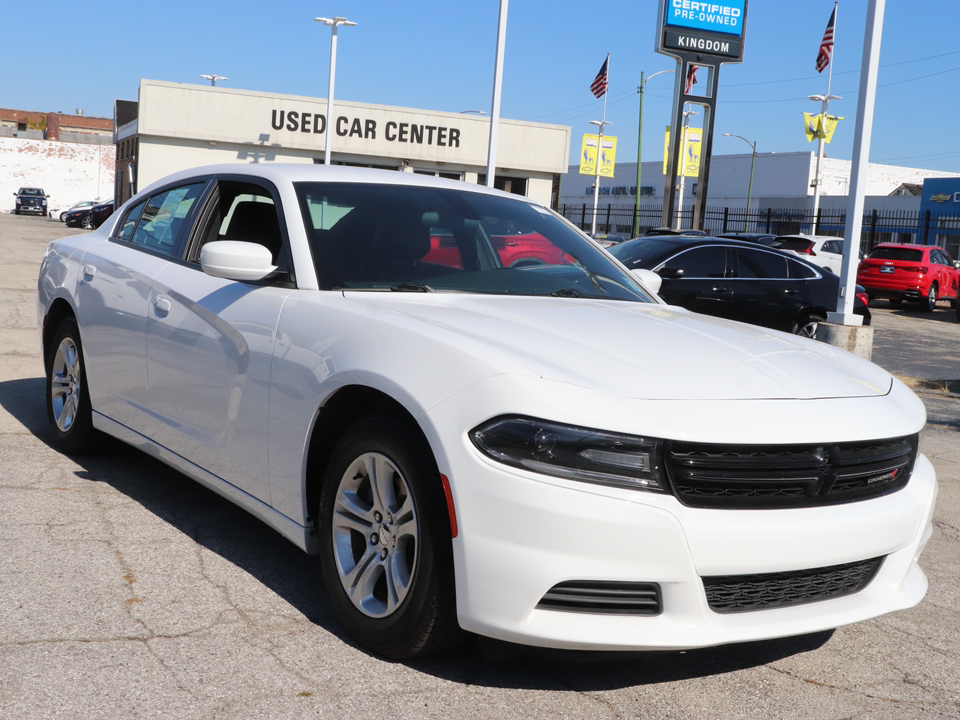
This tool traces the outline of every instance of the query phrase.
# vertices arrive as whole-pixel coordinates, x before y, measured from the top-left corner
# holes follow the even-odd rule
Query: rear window
[[[893,260],[897,261],[916,262],[921,262],[923,259],[923,250],[918,249],[883,247],[879,247],[870,253],[869,257],[873,259]]]
[[[774,245],[775,248],[796,251],[808,250],[813,244],[812,240],[804,238],[792,238],[788,237],[779,239]]]

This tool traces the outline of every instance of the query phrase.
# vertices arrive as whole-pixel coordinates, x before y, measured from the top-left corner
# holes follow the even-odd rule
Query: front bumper
[[[483,456],[463,437],[440,462],[440,470],[451,479],[460,535],[454,540],[459,622],[464,629],[501,640],[543,647],[590,650],[676,650],[791,636],[831,629],[916,605],[926,593],[927,581],[917,561],[932,532],[932,519],[937,490],[935,472],[927,459],[920,455],[908,486],[898,492],[871,500],[828,507],[787,510],[707,510],[684,507],[673,496],[586,485],[507,468]],[[828,567],[884,556],[878,575],[862,590],[848,596],[782,608],[723,615],[710,609],[701,577],[724,575],[750,575]],[[654,617],[537,609],[537,605],[556,584],[571,581],[658,583],[662,594],[662,612]]]

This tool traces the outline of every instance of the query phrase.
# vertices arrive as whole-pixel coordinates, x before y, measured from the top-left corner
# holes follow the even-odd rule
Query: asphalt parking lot
[[[876,303],[874,361],[918,387],[930,414],[923,448],[937,469],[940,487],[934,534],[920,562],[931,582],[927,597],[918,607],[829,633],[696,651],[616,658],[515,656],[504,645],[482,648],[475,640],[442,657],[406,664],[385,662],[355,647],[337,624],[311,560],[285,540],[232,505],[161,464],[117,443],[95,458],[67,458],[46,445],[44,393],[35,308],[37,268],[48,240],[76,232],[51,219],[0,214],[0,687],[0,718],[377,718],[960,718],[960,442],[960,324],[945,302],[932,315]]]

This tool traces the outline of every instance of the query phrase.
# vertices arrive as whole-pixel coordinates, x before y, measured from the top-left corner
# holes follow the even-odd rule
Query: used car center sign
[[[667,0],[660,37],[660,50],[669,53],[679,51],[722,57],[724,62],[742,62],[746,0],[725,0],[721,2],[701,2],[694,0]]]

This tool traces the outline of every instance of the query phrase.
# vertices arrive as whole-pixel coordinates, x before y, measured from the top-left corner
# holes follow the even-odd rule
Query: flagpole
[[[819,138],[814,191],[813,220],[813,235],[817,233],[818,227],[817,220],[820,203],[820,188],[822,164],[824,153],[825,138],[821,135],[825,130],[830,100],[835,96],[831,96],[833,68],[834,64],[833,57],[835,53],[837,30],[838,0],[833,14],[833,45],[834,51],[831,55],[829,64],[828,85],[826,96],[822,96],[821,115],[821,134]],[[817,96],[809,96],[813,99],[818,99]]]
[[[591,235],[595,235],[596,231],[599,196],[599,188],[600,170],[602,158],[603,138],[603,132],[604,128],[607,123],[606,119],[607,102],[609,86],[610,70],[609,60],[610,55],[609,52],[605,63],[606,73],[606,87],[604,93],[604,103],[603,118],[601,122],[591,121],[591,124],[599,124],[599,129],[594,190],[594,202]]]

